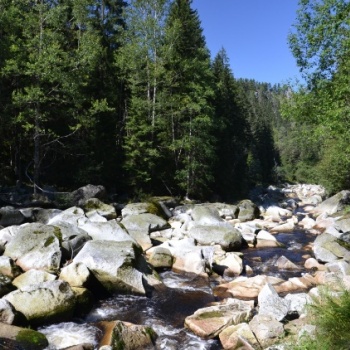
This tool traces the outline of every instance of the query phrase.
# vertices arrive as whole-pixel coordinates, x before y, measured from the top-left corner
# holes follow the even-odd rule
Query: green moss
[[[220,311],[207,311],[209,312],[205,312],[197,316],[198,319],[206,319],[222,317],[223,315],[224,314]]]
[[[43,234],[43,231],[39,230],[35,230],[34,229],[33,234]]]
[[[350,243],[348,243],[339,239],[337,239],[336,242],[341,246],[346,249],[350,251]]]
[[[44,349],[45,348],[49,345],[47,340],[44,334],[41,333],[30,329],[24,329],[20,331],[19,331],[15,339],[17,341],[21,343],[26,349],[30,349],[30,347],[35,345],[37,347],[35,348],[40,348]]]
[[[47,247],[52,244],[55,240],[56,239],[52,236],[51,236],[47,238],[44,244],[44,247]]]
[[[60,228],[56,226],[54,226],[54,234],[61,243],[62,241],[62,233]]]
[[[149,340],[150,338],[153,343],[157,338],[158,336],[157,334],[151,327],[146,327],[143,329],[143,333],[148,337],[149,337]]]

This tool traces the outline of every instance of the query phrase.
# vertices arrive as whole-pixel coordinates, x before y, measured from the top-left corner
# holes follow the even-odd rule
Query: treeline
[[[33,185],[36,191],[46,185],[54,186],[58,189],[72,189],[88,183],[103,184],[111,191],[132,196],[144,193],[180,195],[192,198],[213,198],[229,201],[245,194],[254,185],[275,182],[281,172],[279,153],[274,141],[279,131],[275,128],[282,123],[279,113],[280,100],[287,94],[285,88],[249,80],[234,79],[224,48],[211,61],[197,12],[191,8],[191,0],[133,0],[126,2],[119,0],[0,0],[0,167],[0,179],[2,186],[17,183]]]
[[[287,179],[302,182],[310,182],[323,184],[331,193],[350,188],[350,15],[350,2],[346,0],[304,0],[299,2],[299,8],[293,32],[289,35],[289,43],[292,51],[302,72],[305,83],[292,89],[282,105],[282,112],[285,118],[285,132],[290,135],[281,138],[284,142],[284,146],[280,148],[284,174]]]

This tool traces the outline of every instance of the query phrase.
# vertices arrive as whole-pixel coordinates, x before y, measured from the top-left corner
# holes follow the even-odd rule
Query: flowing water
[[[69,339],[78,344],[84,342],[94,343],[98,350],[98,342],[102,335],[100,330],[95,325],[100,321],[118,320],[151,326],[159,336],[153,349],[162,350],[214,350],[222,349],[218,340],[203,340],[184,328],[184,319],[200,308],[206,306],[215,300],[212,291],[210,282],[206,279],[200,279],[174,273],[170,271],[165,271],[160,274],[165,286],[154,291],[151,297],[125,295],[118,295],[99,301],[84,319],[76,320],[76,322],[63,323],[39,329],[46,334],[50,342],[50,350],[64,348]],[[286,279],[290,277],[300,276],[303,270],[289,271],[280,271],[274,265],[277,258],[283,255],[302,268],[307,255],[312,253],[304,248],[314,240],[315,236],[301,229],[290,233],[282,233],[275,235],[276,239],[286,246],[282,248],[251,248],[244,250],[244,265],[248,264],[253,268],[254,274],[268,274]]]

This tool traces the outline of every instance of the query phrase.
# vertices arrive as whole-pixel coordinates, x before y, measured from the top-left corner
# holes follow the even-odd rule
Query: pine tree
[[[210,59],[203,35],[198,14],[191,7],[191,1],[185,0],[175,0],[172,4],[166,26],[167,34],[167,45],[169,49],[166,64],[166,85],[168,103],[167,108],[167,123],[168,127],[164,143],[173,167],[169,168],[174,175],[176,189],[180,189],[187,197],[200,197],[208,193],[208,187],[212,180],[214,150],[213,145],[213,112],[210,101],[213,96],[212,84],[213,80],[210,68]],[[174,184],[169,183],[169,189]]]
[[[215,78],[215,94],[214,101],[215,115],[214,119],[216,144],[216,151],[215,184],[215,193],[219,195],[223,200],[230,201],[235,197],[242,196],[247,189],[247,162],[248,140],[248,125],[246,111],[242,102],[240,92],[229,65],[229,61],[225,50],[221,49],[216,56],[212,65],[213,74]]]

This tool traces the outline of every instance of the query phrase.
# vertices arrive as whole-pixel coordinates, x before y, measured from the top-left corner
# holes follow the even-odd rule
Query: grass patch
[[[339,292],[335,293],[327,289],[321,289],[319,298],[315,298],[309,308],[309,316],[312,324],[316,325],[316,334],[313,336],[306,335],[300,338],[297,345],[291,346],[291,349],[296,350],[346,350],[350,349],[350,291],[343,289]]]

